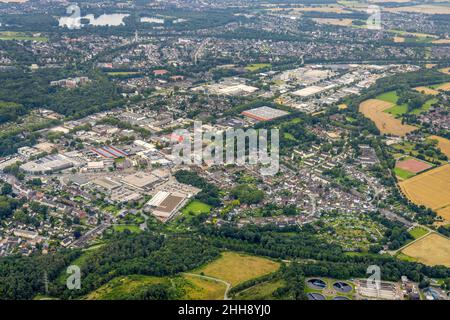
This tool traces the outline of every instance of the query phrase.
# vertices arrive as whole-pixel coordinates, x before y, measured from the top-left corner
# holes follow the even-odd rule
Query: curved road
[[[228,293],[231,287],[231,284],[223,280],[216,278],[202,275],[191,273],[183,273],[183,274],[197,277],[214,281],[222,283],[226,285],[226,289],[224,295],[224,300],[232,300],[230,299],[232,298],[228,297]]]

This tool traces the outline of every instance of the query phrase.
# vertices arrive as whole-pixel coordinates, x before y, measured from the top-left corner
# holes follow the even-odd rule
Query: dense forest
[[[77,75],[68,73],[62,70],[56,70],[46,69],[33,72],[21,70],[8,71],[0,73],[0,81],[2,85],[0,88],[0,102],[8,103],[10,110],[13,106],[17,113],[24,114],[23,107],[28,111],[35,108],[47,108],[72,118],[79,118],[94,113],[110,109],[124,104],[115,85],[106,77],[96,73],[89,74],[92,81],[85,85],[72,89],[59,88],[50,86],[50,82]],[[2,107],[0,104],[0,112]]]

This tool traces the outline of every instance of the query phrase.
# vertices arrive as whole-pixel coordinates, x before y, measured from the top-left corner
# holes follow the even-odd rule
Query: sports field
[[[433,135],[434,136],[430,136],[429,139],[438,141],[438,146],[442,153],[443,153],[449,157],[450,159],[450,140],[449,140],[445,138]]]
[[[405,255],[413,258],[420,262],[431,266],[438,265],[442,265],[450,267],[450,240],[436,233],[432,233],[422,238],[403,249],[402,252]]]
[[[360,104],[359,111],[365,115],[365,116],[373,121],[382,134],[389,134],[397,136],[404,136],[409,133],[417,129],[417,127],[405,124],[402,124],[401,120],[396,118],[391,114],[383,112],[391,108],[395,105],[393,103],[381,100],[375,99],[370,99],[365,101]]]
[[[200,274],[223,280],[224,281],[229,283],[233,286],[251,279],[259,277],[277,271],[280,265],[280,264],[271,260],[264,258],[233,252],[223,252],[220,258],[194,271],[194,273]]]
[[[405,181],[400,182],[399,185],[406,197],[416,204],[425,206],[434,210],[446,220],[450,220],[450,164],[445,165],[416,176]]]

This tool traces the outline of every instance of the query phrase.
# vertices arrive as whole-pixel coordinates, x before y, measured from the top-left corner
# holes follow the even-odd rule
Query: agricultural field
[[[436,90],[429,87],[422,86],[420,87],[413,88],[418,92],[429,95],[438,95],[439,93],[440,92]]]
[[[385,111],[394,107],[393,103],[381,100],[375,99],[370,99],[365,101],[360,104],[359,111],[364,114],[364,116],[372,120],[375,124],[382,134],[388,134],[402,137],[411,132],[417,130],[417,127],[405,124],[402,124],[401,120],[395,118],[392,114],[385,112]]]
[[[340,19],[330,18],[313,18],[312,20],[318,23],[323,24],[329,25],[344,26],[351,26],[353,22],[353,19],[344,18]]]
[[[384,11],[395,12],[408,12],[412,13],[431,14],[450,14],[450,6],[440,5],[426,4],[422,4],[424,5],[420,5],[406,6],[389,8],[385,7],[383,9]]]
[[[450,67],[445,68],[439,69],[439,71],[445,74],[446,74],[450,75]]]
[[[432,41],[433,44],[450,44],[450,39],[440,39]]]
[[[432,168],[432,165],[414,158],[410,158],[402,160],[401,160],[397,162],[396,167],[412,173],[416,174],[429,169]]]
[[[446,91],[450,91],[450,82],[446,82],[448,83],[445,83],[441,85],[440,84],[437,88],[437,90]]]
[[[399,183],[399,186],[407,198],[418,205],[423,205],[434,210],[448,222],[450,219],[450,165],[448,164],[431,170]]]
[[[442,265],[450,267],[450,240],[440,235],[435,233],[431,233],[408,246],[402,250],[403,254],[427,265],[433,266],[436,265]]]
[[[449,140],[445,138],[433,135],[428,138],[431,140],[437,140],[438,142],[438,146],[442,153],[443,153],[449,157],[450,159],[450,140]]]
[[[268,259],[234,252],[223,252],[220,258],[194,271],[194,273],[203,275],[219,279],[229,283],[233,286],[249,280],[255,278],[272,273],[278,270],[280,265],[279,263]]]

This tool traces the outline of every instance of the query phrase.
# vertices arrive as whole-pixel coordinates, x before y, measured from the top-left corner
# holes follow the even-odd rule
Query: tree
[[[13,188],[12,190],[12,185],[8,183],[5,182],[2,186],[0,192],[1,195],[8,195],[12,194]]]

